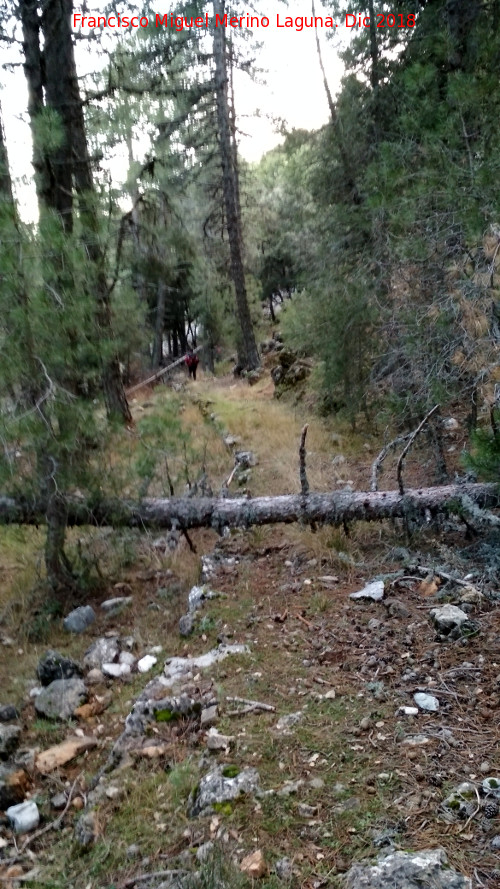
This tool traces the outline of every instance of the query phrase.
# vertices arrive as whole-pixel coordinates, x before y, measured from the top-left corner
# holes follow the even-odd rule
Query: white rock
[[[419,711],[417,707],[404,706],[400,706],[402,707],[399,707],[397,713],[408,716],[417,716]]]
[[[446,604],[442,606],[434,608],[430,611],[431,618],[436,627],[446,633],[455,627],[459,627],[469,619],[467,614],[461,609],[454,605]]]
[[[496,799],[500,799],[500,780],[496,777],[486,777],[482,783],[483,791],[487,794],[493,795]]]
[[[131,595],[126,597],[116,597],[103,601],[100,606],[102,610],[109,614],[115,614],[122,610],[125,607],[133,602],[133,598]]]
[[[102,664],[102,672],[107,676],[113,678],[119,678],[123,676],[131,674],[131,668],[129,664],[117,663],[112,663],[110,664]]]
[[[135,656],[129,651],[121,651],[119,657],[119,664],[124,665],[128,665],[132,667],[136,660]]]
[[[39,823],[40,817],[37,805],[34,801],[30,800],[7,808],[6,814],[15,832],[19,834],[26,833],[37,828]]]
[[[157,658],[152,655],[146,655],[137,662],[137,666],[140,673],[145,673],[149,671],[157,662]]]
[[[426,711],[433,712],[437,711],[439,708],[439,701],[435,696],[424,693],[418,692],[413,696],[416,703],[419,708]]]
[[[384,594],[384,581],[374,581],[374,582],[367,584],[363,589],[358,592],[350,594],[350,598],[355,600],[360,599],[370,599],[374,601],[382,601]]]

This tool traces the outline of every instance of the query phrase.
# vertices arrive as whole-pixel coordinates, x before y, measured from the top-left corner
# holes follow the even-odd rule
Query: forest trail
[[[398,528],[385,524],[355,527],[348,536],[341,530],[295,526],[236,531],[223,538],[208,530],[192,532],[195,554],[181,537],[172,553],[165,536],[92,532],[89,553],[115,562],[114,583],[89,600],[98,618],[82,636],[69,636],[43,610],[36,637],[19,634],[0,650],[10,678],[3,691],[19,709],[23,747],[45,750],[75,734],[74,726],[37,717],[25,687],[47,647],[82,662],[89,647],[100,639],[115,640],[136,658],[157,651],[152,681],[135,670],[119,679],[103,676],[88,687],[89,707],[78,716],[77,732],[97,741],[97,747],[45,776],[25,765],[45,826],[58,817],[51,801],[61,790],[70,801],[59,830],[51,830],[29,844],[35,858],[17,855],[10,831],[0,826],[0,835],[24,875],[36,864],[35,885],[75,889],[190,887],[195,870],[204,889],[246,889],[257,882],[262,889],[340,887],[353,862],[390,849],[444,849],[452,867],[490,889],[497,886],[497,820],[494,795],[484,797],[482,781],[500,772],[498,666],[500,660],[498,607],[483,567],[470,563],[462,538],[419,534],[409,543]],[[253,387],[231,378],[204,379],[185,385],[180,394],[182,418],[206,449],[214,490],[230,475],[235,449],[252,450],[258,460],[241,486],[255,494],[299,491],[298,443],[303,423],[309,421],[308,468],[311,485],[322,491],[368,477],[376,446],[305,413],[305,409],[272,399],[268,378]],[[248,650],[203,670],[195,669],[176,688],[195,704],[176,720],[158,716],[127,740],[127,755],[112,759],[136,700],[162,698],[160,714],[168,712],[159,681],[168,657],[197,658],[222,645],[244,644]],[[203,815],[192,814],[200,782],[213,773],[235,777],[257,769],[259,788],[235,799],[221,798]],[[438,642],[428,613],[445,600],[468,610],[473,631],[462,637]],[[131,408],[138,428],[141,418],[159,415],[173,395],[166,387],[158,387],[136,399]],[[216,595],[193,612],[190,636],[179,634],[179,618],[186,611],[189,591],[201,578]],[[377,578],[385,583],[382,601],[349,597]],[[417,710],[413,695],[423,689],[439,700],[438,712]],[[116,614],[101,610],[102,600],[125,595],[132,600]],[[470,789],[444,812],[443,802],[465,780]],[[92,791],[92,779],[111,758],[114,767]],[[255,855],[260,875],[240,869],[249,855]],[[214,731],[230,739],[210,752]],[[23,645],[23,658],[13,667],[12,646]],[[209,703],[217,709],[200,722],[199,708]],[[445,567],[459,582],[444,580]]]

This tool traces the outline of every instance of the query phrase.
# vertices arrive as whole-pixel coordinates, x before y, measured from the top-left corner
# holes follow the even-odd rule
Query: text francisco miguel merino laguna
[[[146,28],[151,25],[168,28],[179,32],[193,28],[227,27],[234,28],[268,28],[271,24],[269,17],[246,14],[242,16],[216,15],[215,20],[207,14],[195,17],[178,16],[171,12],[163,14],[156,13],[154,21],[146,16],[128,16],[124,15],[94,16],[78,13],[72,13],[73,29],[82,28],[98,29],[103,28]],[[291,28],[298,32],[307,28],[319,28],[333,29],[342,26],[349,28],[370,28],[370,20],[369,16],[361,16],[348,13],[340,24],[334,22],[331,16],[287,16],[277,13],[275,25],[278,28]],[[377,27],[399,28],[414,27],[415,15],[383,14],[375,15]]]

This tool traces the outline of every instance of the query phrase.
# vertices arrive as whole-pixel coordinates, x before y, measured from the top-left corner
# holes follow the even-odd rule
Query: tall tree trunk
[[[329,109],[332,127],[334,132],[344,173],[344,180],[355,204],[361,204],[361,199],[356,182],[356,173],[351,159],[351,155],[346,145],[341,122],[332,95],[324,66],[319,37],[318,29],[315,25],[315,35],[318,60],[321,72]],[[313,20],[315,17],[315,2],[312,0],[312,12]],[[271,314],[274,314],[271,308]]]
[[[238,362],[242,368],[251,369],[258,367],[260,362],[247,296],[243,262],[243,244],[240,214],[238,212],[238,202],[236,176],[234,167],[228,95],[228,79],[225,28],[220,22],[224,14],[224,0],[213,0],[214,17],[214,32],[213,49],[215,64],[215,82],[219,144],[222,172],[224,202],[230,251],[231,273],[235,291],[237,315],[241,334],[241,338],[238,348]]]
[[[152,355],[152,367],[157,368],[161,365],[163,354],[163,341],[165,321],[166,287],[162,279],[158,284],[156,313],[154,337]]]
[[[63,123],[65,136],[64,154],[59,167],[64,175],[64,181],[58,189],[72,193],[73,176],[79,200],[80,220],[87,252],[95,270],[97,306],[96,318],[98,335],[113,341],[112,316],[109,291],[106,279],[103,253],[99,240],[99,223],[96,204],[97,198],[93,182],[84,123],[83,108],[79,91],[71,26],[73,0],[45,0],[42,18],[47,105],[57,111]],[[102,371],[102,384],[108,415],[119,417],[125,422],[131,422],[131,416],[122,381],[117,353],[107,359]],[[66,165],[69,165],[69,185],[65,174]]]

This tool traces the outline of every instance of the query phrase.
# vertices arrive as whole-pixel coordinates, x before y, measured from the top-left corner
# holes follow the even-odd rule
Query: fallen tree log
[[[204,527],[210,527],[220,531],[225,527],[249,527],[256,525],[299,522],[335,525],[348,524],[355,521],[377,521],[390,518],[417,519],[431,519],[445,512],[467,513],[466,503],[473,503],[483,510],[500,506],[500,493],[497,485],[471,483],[407,490],[403,495],[397,491],[314,493],[246,498],[176,498],[162,499],[146,498],[137,503],[121,500],[90,502],[74,498],[67,501],[67,524],[74,526],[90,525],[150,529],[177,528],[183,530]],[[14,523],[39,525],[45,522],[43,504],[0,496],[0,524]]]

